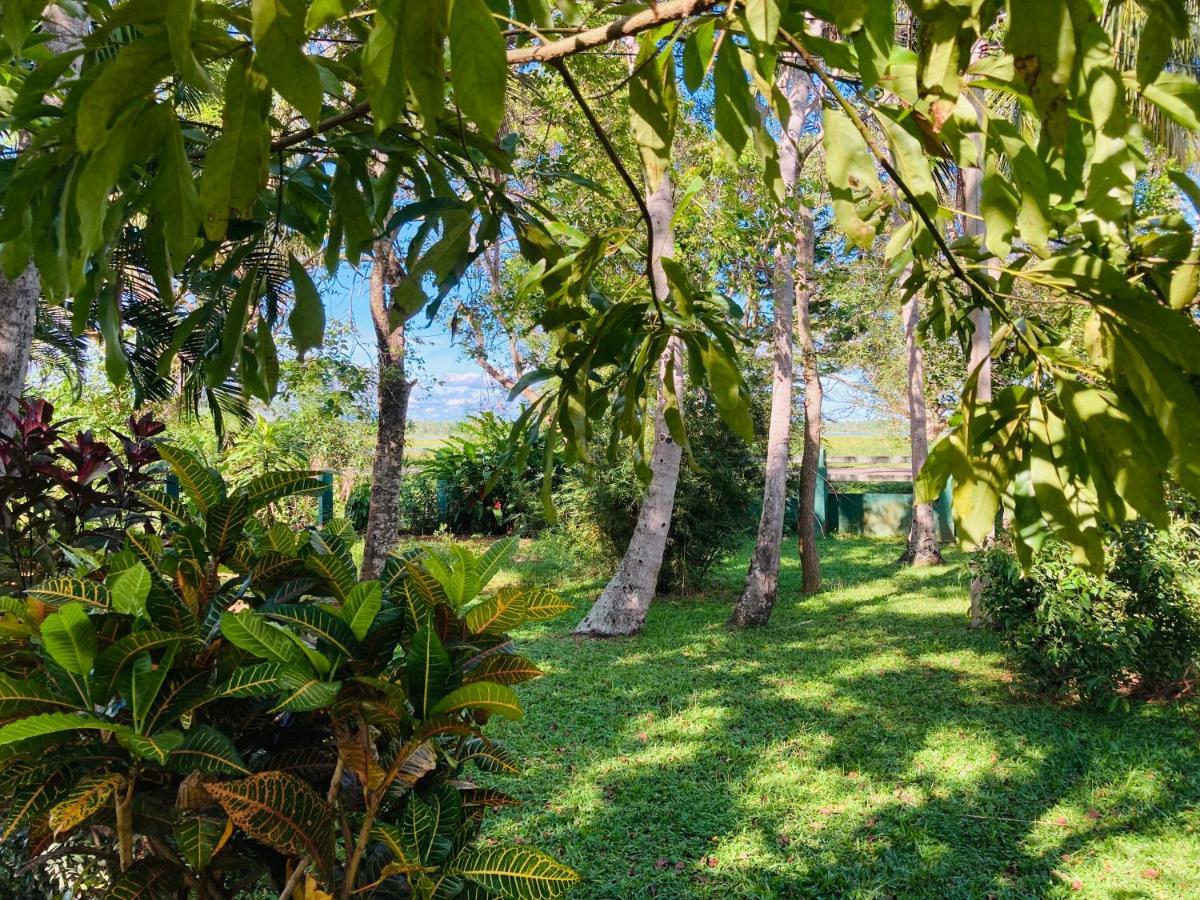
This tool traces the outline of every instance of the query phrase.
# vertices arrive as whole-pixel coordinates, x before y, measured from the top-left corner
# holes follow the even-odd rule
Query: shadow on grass
[[[490,827],[498,840],[518,836],[553,850],[585,876],[580,897],[1029,897],[1092,891],[1094,896],[1188,896],[1199,890],[1196,804],[1200,799],[1200,760],[1196,753],[1196,706],[1143,708],[1127,715],[1106,715],[1024,701],[1011,692],[992,637],[965,627],[965,580],[961,565],[915,572],[894,562],[900,547],[889,542],[840,539],[822,545],[828,592],[799,597],[796,560],[786,559],[778,607],[769,628],[736,634],[723,627],[744,570],[744,556],[729,562],[704,597],[655,602],[643,636],[619,641],[583,641],[568,636],[603,580],[565,585],[564,593],[579,605],[575,619],[518,636],[549,676],[522,688],[528,718],[504,729],[503,739],[530,763],[526,778],[505,785],[529,804]]]

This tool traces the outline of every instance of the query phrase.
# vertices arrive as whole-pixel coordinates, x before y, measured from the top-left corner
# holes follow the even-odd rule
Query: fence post
[[[817,469],[817,482],[814,494],[814,515],[818,535],[823,536],[827,533],[826,528],[826,506],[828,487],[828,476],[825,450],[822,446],[819,450]]]
[[[165,480],[165,491],[167,495],[173,499],[179,499],[180,495],[180,484],[177,475],[173,472],[167,472]]]
[[[943,542],[948,543],[955,539],[955,533],[952,509],[953,487],[953,479],[949,478],[938,498],[937,509],[940,537]]]
[[[317,527],[322,527],[326,525],[332,520],[334,515],[333,484],[333,472],[323,471],[318,476],[325,486],[318,496],[317,519]]]

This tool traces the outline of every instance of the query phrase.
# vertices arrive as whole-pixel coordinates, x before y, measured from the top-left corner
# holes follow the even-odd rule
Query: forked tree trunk
[[[634,533],[616,572],[574,633],[581,635],[608,637],[640,633],[654,595],[670,529],[683,449],[672,438],[663,416],[662,388],[668,356],[673,356],[676,397],[683,398],[683,354],[680,342],[673,338],[669,342],[659,366],[659,395],[654,421],[655,435],[650,468],[653,475],[642,500]],[[652,223],[650,263],[652,268],[654,291],[659,298],[666,297],[668,286],[660,260],[673,254],[672,220],[674,207],[670,176],[664,175],[661,184],[646,200]]]
[[[367,529],[365,534],[361,576],[365,581],[380,575],[388,554],[396,544],[400,528],[400,512],[398,504],[403,465],[409,399],[415,382],[407,378],[405,363],[406,339],[405,321],[393,322],[390,316],[389,294],[401,276],[391,243],[387,239],[376,242],[370,282],[370,304],[378,351],[378,419],[376,448],[372,471]]]
[[[919,294],[914,292],[902,307],[902,325],[904,332],[907,363],[907,396],[910,424],[911,470],[914,487],[921,468],[928,456],[927,412],[924,389],[923,355],[917,334],[920,313]],[[932,503],[914,503],[909,539],[901,561],[920,567],[941,564],[936,515]]]
[[[796,238],[794,227],[787,242],[777,242],[775,252],[776,269],[773,294],[772,388],[762,508],[755,547],[751,557],[742,592],[734,608],[729,624],[738,628],[767,624],[777,598],[783,533],[786,509],[793,388],[793,344],[794,310],[797,294],[794,273]],[[794,187],[800,169],[799,143],[809,105],[810,84],[807,75],[790,69],[779,79],[791,107],[786,129],[779,142],[781,172],[789,200],[794,200]]]
[[[814,254],[814,238],[811,212],[802,209],[797,244],[797,336],[800,349],[804,388],[804,435],[798,516],[798,539],[802,573],[802,592],[808,594],[818,592],[821,584],[820,565],[816,537],[815,499],[818,488],[818,464],[822,433],[823,391],[819,375],[816,344],[812,328],[810,311]]]

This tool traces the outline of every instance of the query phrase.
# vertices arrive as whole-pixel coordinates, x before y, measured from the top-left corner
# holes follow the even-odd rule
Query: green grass
[[[642,637],[588,642],[568,635],[603,582],[572,570],[559,549],[518,566],[508,577],[557,582],[578,607],[575,615],[518,633],[517,644],[547,670],[547,677],[520,687],[528,716],[496,733],[528,762],[525,777],[499,785],[523,798],[525,805],[488,826],[489,837],[543,846],[582,872],[581,898],[806,897],[1200,897],[1200,755],[1197,751],[1200,704],[1144,705],[1125,715],[1051,706],[1022,696],[1012,684],[993,636],[966,627],[966,574],[959,555],[945,568],[921,572],[899,568],[897,543],[867,539],[829,540],[822,545],[826,591],[810,599],[798,595],[798,563],[791,548],[785,559],[780,600],[768,629],[734,634],[723,626],[744,570],[745,557],[729,561],[706,596],[656,601]]]

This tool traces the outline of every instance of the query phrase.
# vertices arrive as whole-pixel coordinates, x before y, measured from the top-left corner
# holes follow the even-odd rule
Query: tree
[[[812,277],[813,252],[810,213],[806,210],[783,217],[782,235],[776,245],[773,312],[771,406],[762,507],[756,542],[741,594],[730,620],[737,627],[766,624],[777,597],[789,468],[792,407],[794,310],[801,299],[807,308]],[[800,143],[809,111],[812,91],[809,76],[789,68],[780,77],[780,87],[788,102],[789,115],[779,141],[781,174],[789,203],[799,203],[795,184],[807,153],[801,150]],[[802,561],[808,574],[816,559],[808,556]],[[807,449],[808,388],[806,383],[806,416],[805,445]],[[812,503],[810,499],[808,529],[812,530]]]
[[[906,384],[909,417],[911,472],[915,484],[926,461],[929,450],[929,429],[925,396],[925,375],[923,353],[917,330],[920,319],[920,299],[918,293],[914,292],[904,302],[901,315],[907,373]],[[921,567],[941,564],[938,523],[932,503],[914,501],[909,537],[900,561]]]

